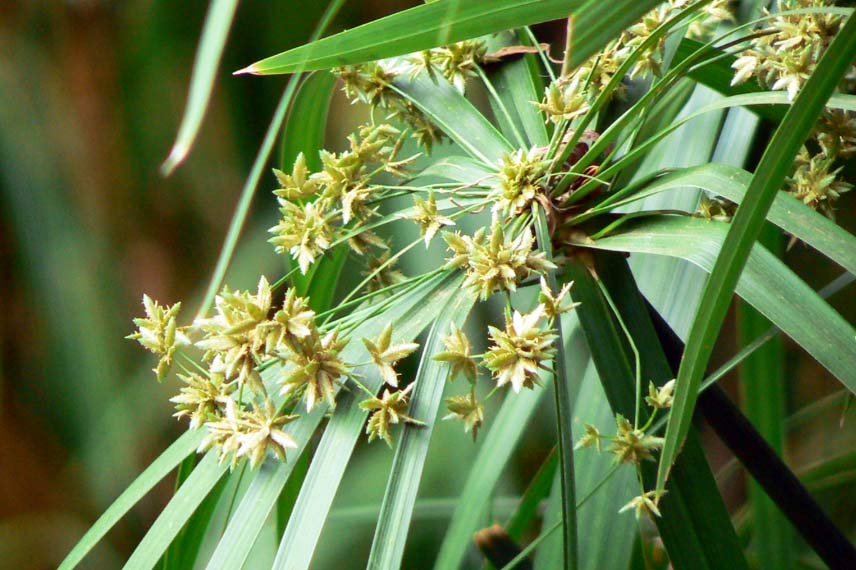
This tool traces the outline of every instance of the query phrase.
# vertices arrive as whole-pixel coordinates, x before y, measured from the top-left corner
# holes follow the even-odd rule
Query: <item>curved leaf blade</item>
[[[851,273],[856,274],[856,237],[845,230],[826,217],[784,192],[778,192],[767,216],[767,220],[815,249],[840,265]],[[669,190],[687,187],[694,187],[706,190],[739,204],[743,201],[752,175],[742,169],[723,164],[712,163],[679,170],[659,178],[631,197],[613,204],[612,207],[618,207],[643,198]]]
[[[150,570],[160,559],[166,550],[199,506],[220,480],[229,467],[228,463],[219,464],[217,454],[213,451],[206,454],[157,518],[124,566],[124,570]]]
[[[663,490],[671,466],[689,430],[698,389],[741,272],[748,259],[768,211],[791,166],[794,157],[805,140],[828,99],[851,64],[852,53],[856,52],[856,19],[851,15],[820,60],[815,71],[806,83],[779,127],[761,159],[742,203],[739,207],[705,286],[700,307],[693,322],[676,383],[674,400],[658,470],[657,489]]]
[[[59,570],[70,570],[78,565],[88,553],[124,515],[158,483],[178,466],[184,459],[195,451],[204,437],[204,432],[194,431],[185,433],[174,442],[134,480],[99,518],[73,548],[59,566]]]
[[[449,365],[432,359],[433,355],[443,349],[442,339],[453,322],[458,328],[462,327],[475,301],[475,297],[470,290],[450,301],[433,325],[426,342],[421,361],[414,381],[416,385],[409,414],[417,419],[426,423],[425,427],[411,428],[405,425],[398,442],[380,512],[367,568],[386,569],[394,570],[400,567],[431,437],[448,375]]]
[[[199,131],[212,94],[217,70],[239,0],[212,0],[205,21],[193,68],[191,82],[184,115],[175,141],[166,160],[161,167],[161,174],[168,177],[187,157]]]
[[[856,394],[856,371],[851,363],[856,362],[856,345],[853,341],[856,330],[812,289],[778,259],[759,245],[750,252],[745,269],[736,287],[736,292],[756,309],[799,344],[852,391]],[[725,243],[727,230],[721,223],[686,217],[668,216],[629,224],[619,233],[586,245],[593,248],[634,253],[644,253],[682,258],[710,273],[714,267],[716,256]]]
[[[452,0],[442,0],[415,7],[259,61],[238,72],[262,75],[292,73],[299,69],[314,70],[354,64],[406,54],[522,26],[563,18],[572,15],[575,19],[575,43],[571,61],[572,65],[578,65],[603,46],[628,25],[634,22],[659,3],[659,0],[614,0],[610,2],[593,2],[589,0],[470,0],[463,2]]]

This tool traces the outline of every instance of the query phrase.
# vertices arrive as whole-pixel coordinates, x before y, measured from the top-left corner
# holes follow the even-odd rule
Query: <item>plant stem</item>
[[[558,443],[562,498],[563,542],[564,568],[568,569],[577,568],[578,560],[577,525],[576,515],[573,440],[572,430],[573,414],[573,407],[568,383],[570,379],[566,365],[566,357],[561,322],[559,317],[556,321],[556,355],[554,361]],[[547,259],[552,261],[552,242],[544,209],[534,202],[532,210],[539,247],[545,254]],[[549,271],[545,277],[553,295],[558,291],[555,271]]]

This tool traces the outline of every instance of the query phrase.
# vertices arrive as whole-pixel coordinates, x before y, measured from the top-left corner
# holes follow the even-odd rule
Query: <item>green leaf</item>
[[[187,157],[198,133],[213,90],[217,70],[239,0],[212,0],[206,17],[193,68],[193,72],[185,111],[176,140],[166,160],[161,168],[161,172],[165,177],[172,173]]]
[[[324,148],[325,135],[330,105],[336,81],[335,76],[327,72],[315,72],[308,75],[301,85],[295,97],[294,103],[289,111],[283,132],[280,159],[280,168],[289,173],[295,160],[301,152],[305,155],[307,167],[310,171],[318,171],[323,167],[318,151]]]
[[[784,347],[781,337],[776,337],[742,362],[739,372],[743,406],[746,416],[780,457],[784,456],[785,442],[784,426],[786,391],[784,368]],[[766,568],[786,568],[792,559],[792,548],[793,534],[787,520],[757,481],[751,480],[748,485],[748,501],[754,522],[753,541],[760,566]],[[769,329],[769,321],[745,303],[738,305],[737,317],[738,342],[745,346]],[[774,228],[768,227],[759,242],[768,247],[775,246],[780,250],[782,237]]]
[[[292,470],[294,459],[286,463],[266,462],[256,474],[227,527],[207,567],[211,570],[222,568],[238,568],[244,563]],[[358,406],[350,407],[355,392],[349,391],[341,396],[335,413],[326,428],[320,445],[315,455],[283,538],[283,544],[292,540],[295,524],[299,525],[301,538],[315,544],[307,538],[311,535],[310,524],[318,524],[318,532],[327,513],[320,502],[328,498],[316,496],[308,513],[306,509],[306,493],[330,493],[330,503],[338,485],[337,481],[330,486],[316,485],[321,464],[330,469],[343,471],[350,456],[338,457],[345,450],[336,446],[358,414],[365,414]],[[395,333],[405,339],[413,339],[436,316],[438,304],[443,302],[455,289],[453,281],[440,276],[421,285],[403,297],[387,311],[366,320],[350,334],[352,340],[341,354],[344,361],[351,362],[362,362],[370,359],[359,338],[376,337],[388,322],[397,322]],[[324,405],[318,404],[308,415],[303,415],[289,425],[289,432],[301,447],[292,453],[299,455],[326,412]],[[363,383],[380,385],[380,378],[369,372]],[[334,471],[323,470],[320,478],[334,477]],[[308,520],[302,518],[316,514],[321,516]]]
[[[529,484],[515,511],[506,523],[504,527],[509,536],[516,541],[520,541],[530,524],[537,516],[540,503],[549,495],[552,483],[558,467],[558,456],[554,447],[541,465]]]
[[[698,438],[693,430],[676,465],[660,507],[663,516],[654,519],[675,569],[748,568]],[[633,419],[636,407],[635,373],[631,348],[598,284],[588,269],[576,264],[568,264],[565,278],[574,278],[575,285],[571,292],[575,300],[582,303],[577,309],[604,391],[614,412]],[[649,319],[645,305],[623,257],[599,254],[594,257],[596,274],[602,279],[640,353],[641,359],[641,377],[660,385],[671,377],[671,372]],[[646,463],[640,467],[645,489],[651,489],[657,477],[652,465]],[[647,413],[642,409],[641,422]]]
[[[596,570],[607,568],[627,568],[634,544],[637,540],[636,522],[632,516],[626,516],[617,512],[638,493],[638,483],[633,468],[617,466],[609,453],[598,453],[595,449],[579,449],[574,451],[578,527],[584,531],[579,533],[579,564],[581,569]],[[615,431],[615,419],[593,363],[589,358],[575,403],[574,412],[574,432],[584,434],[587,423],[593,425],[602,433],[607,434]],[[557,535],[541,545],[536,558],[536,568],[555,568],[561,565],[560,547]],[[549,515],[552,510],[561,513],[549,503],[541,529],[549,529],[552,521]],[[554,491],[554,497],[561,495]]]
[[[216,513],[217,507],[229,480],[228,478],[221,478],[210,494],[205,498],[168,549],[163,558],[162,570],[183,569],[192,570],[203,542],[209,530],[212,519]]]
[[[448,156],[440,159],[434,162],[419,173],[419,177],[437,177],[465,184],[473,184],[488,179],[489,177],[496,176],[496,165],[490,165],[494,168],[487,167],[484,163],[465,156]]]
[[[219,464],[216,452],[210,451],[199,463],[157,518],[124,566],[124,570],[149,570],[155,565],[199,506],[217,484],[228,469],[228,463]]]
[[[425,344],[416,378],[409,415],[427,424],[423,427],[405,426],[399,438],[380,512],[367,568],[390,569],[400,568],[416,499],[435,420],[439,409],[449,370],[448,364],[433,360],[433,356],[444,349],[443,338],[449,332],[451,324],[462,327],[476,299],[472,291],[468,290],[463,294],[453,297],[433,324]]]
[[[512,150],[512,146],[480,112],[450,83],[444,78],[437,77],[434,81],[424,73],[412,78],[398,77],[393,82],[393,87],[414,104],[435,124],[467,153],[488,165],[496,165],[504,154]]]
[[[544,376],[544,386],[533,390],[523,390],[518,394],[508,393],[476,456],[475,461],[462,491],[455,511],[449,524],[434,567],[438,570],[446,570],[460,567],[466,552],[472,543],[472,536],[480,527],[480,523],[504,468],[510,458],[515,446],[525,430],[528,420],[535,410],[548,384],[548,378]]]
[[[576,67],[611,40],[622,30],[658,4],[658,0],[614,0],[608,3],[579,0],[470,0],[463,2],[456,0],[441,0],[418,6],[262,60],[238,72],[262,75],[292,73],[299,69],[314,70],[354,64],[406,54],[522,26],[573,16],[575,20],[575,40],[571,63]]]
[[[856,330],[812,289],[778,259],[759,245],[750,252],[743,273],[736,287],[737,293],[799,344],[852,391],[856,392],[856,369],[852,366],[856,359]],[[726,224],[691,217],[660,216],[639,222],[630,222],[617,234],[598,240],[587,247],[634,253],[644,253],[682,258],[710,273],[715,264],[716,256],[724,246],[728,229]]]
[[[59,570],[70,570],[78,565],[91,550],[124,515],[158,483],[178,466],[184,459],[195,451],[204,437],[204,431],[188,431],[178,438],[134,480],[99,518],[78,542],[59,566]]]
[[[774,135],[759,163],[743,202],[738,209],[712,271],[706,283],[701,302],[688,338],[676,383],[674,404],[671,412],[658,474],[657,489],[663,489],[672,463],[677,455],[689,429],[697,395],[698,388],[742,270],[751,252],[767,213],[792,164],[794,157],[807,137],[826,102],[851,64],[852,54],[856,49],[856,19],[851,15],[820,60],[815,71],[805,84]]]
[[[486,66],[486,73],[501,101],[490,100],[495,115],[506,137],[512,141],[515,133],[523,133],[529,146],[547,146],[549,142],[549,135],[543,118],[536,105],[543,97],[544,87],[540,75],[539,64],[533,54],[523,54],[493,65]],[[513,32],[505,32],[488,42],[488,51],[495,51],[500,48],[522,43]],[[498,107],[500,103],[513,123],[509,125],[505,115]]]
[[[778,192],[767,215],[767,220],[814,248],[852,273],[856,274],[856,238],[831,220],[807,206],[786,192]],[[629,198],[614,202],[609,208],[618,207],[668,190],[689,187],[702,188],[738,204],[742,203],[753,175],[742,169],[722,164],[713,163],[679,170],[660,177]]]

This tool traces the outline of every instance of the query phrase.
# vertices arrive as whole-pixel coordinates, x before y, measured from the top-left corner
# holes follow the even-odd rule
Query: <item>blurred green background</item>
[[[19,569],[54,568],[91,523],[127,485],[184,427],[172,420],[168,398],[178,390],[172,378],[160,386],[149,369],[155,362],[134,343],[124,340],[140,310],[143,291],[163,302],[185,301],[185,317],[195,310],[210,276],[242,184],[286,78],[232,77],[231,70],[305,41],[325,5],[311,0],[249,1],[240,5],[204,128],[188,161],[170,178],[162,179],[157,171],[172,142],[183,109],[193,58],[207,3],[202,0],[51,1],[3,0],[0,4],[0,224],[0,537],[0,566]],[[369,548],[375,517],[363,507],[380,502],[392,453],[380,444],[360,447],[326,530],[318,564],[337,559],[339,567],[360,567]],[[408,558],[434,551],[448,514],[474,454],[471,442],[456,426],[444,425],[436,433],[420,496],[439,498],[417,511]],[[264,177],[228,283],[252,288],[260,273],[278,277],[283,263],[263,241],[275,215],[271,176]],[[789,445],[789,462],[800,467],[852,448],[853,420],[839,430],[840,402],[812,416]],[[141,502],[86,563],[93,568],[118,568],[169,497],[173,483],[169,478]],[[547,452],[554,434],[550,414],[537,414],[502,490],[510,496],[519,493]],[[824,371],[789,345],[786,368],[791,384],[789,410],[798,409],[837,388]],[[347,3],[333,29],[343,29],[407,7],[417,2],[373,0]],[[326,140],[337,148],[365,113],[336,94]],[[813,287],[827,283],[837,272],[798,246],[786,258]],[[842,199],[839,222],[855,232],[853,196]],[[852,294],[843,293],[833,303],[852,322],[856,314]],[[737,508],[743,493],[740,477],[730,477],[726,497]],[[711,455],[715,468],[725,464],[729,456],[711,439]],[[499,497],[494,515],[502,521],[510,503]],[[728,336],[721,342],[721,360],[735,349]]]

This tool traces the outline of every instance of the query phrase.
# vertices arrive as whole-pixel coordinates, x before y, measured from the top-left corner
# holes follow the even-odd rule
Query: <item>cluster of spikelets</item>
[[[287,253],[296,261],[302,273],[306,273],[315,260],[336,243],[347,242],[353,252],[362,256],[374,250],[385,250],[389,247],[380,237],[364,227],[377,213],[377,205],[383,196],[383,190],[372,184],[371,179],[382,171],[400,177],[406,176],[406,167],[414,157],[397,160],[403,140],[402,132],[386,123],[364,126],[348,137],[350,148],[342,153],[320,151],[321,171],[310,173],[303,153],[296,158],[291,174],[275,170],[276,177],[281,187],[273,192],[279,201],[281,217],[278,224],[269,230],[274,235],[270,240],[278,253]]]
[[[788,11],[811,8],[832,8],[835,2],[829,0],[789,0],[780,2],[779,12],[768,16],[756,36],[751,39],[749,48],[742,52],[732,66],[736,70],[731,84],[740,84],[754,78],[762,86],[774,91],[785,91],[792,102],[815,69],[821,56],[843,25],[844,17],[840,14],[821,11],[795,14]],[[813,134],[817,152],[803,148],[797,158],[794,174],[788,179],[786,190],[811,207],[832,217],[834,204],[841,194],[851,189],[851,185],[839,179],[841,160],[856,155],[856,112],[828,109],[822,114]],[[850,93],[856,85],[856,64],[854,64],[840,88]]]
[[[585,433],[577,442],[575,449],[593,447],[600,453],[603,449],[603,442],[606,441],[608,445],[607,451],[613,455],[616,463],[638,466],[644,461],[655,461],[654,453],[662,448],[665,439],[649,433],[658,412],[672,408],[675,380],[671,380],[659,387],[655,386],[653,382],[649,383],[649,392],[644,401],[651,407],[652,412],[643,426],[635,425],[620,414],[616,416],[616,432],[614,436],[604,436],[595,425],[586,424]],[[645,492],[643,488],[641,494],[633,499],[619,511],[635,510],[637,518],[644,514],[660,516],[658,505],[662,494],[654,491]]]
[[[632,59],[628,77],[632,79],[640,76],[661,75],[666,36],[654,34],[660,27],[682,14],[691,2],[687,0],[670,0],[646,14],[641,21],[625,30],[621,35],[570,73],[558,78],[547,86],[544,99],[537,105],[548,121],[556,123],[568,122],[587,113],[596,99],[604,93],[609,97],[623,95],[625,87],[622,83],[614,84],[613,88],[607,89],[614,81],[621,68]],[[703,7],[697,15],[689,21],[688,36],[706,37],[719,22],[730,20],[732,15],[728,8],[728,0],[715,0]]]
[[[356,364],[346,362],[341,355],[348,342],[335,327],[325,330],[316,325],[316,313],[309,308],[308,300],[289,289],[278,308],[274,308],[272,288],[262,276],[256,292],[224,290],[215,300],[215,316],[197,319],[190,327],[177,327],[175,321],[180,306],[163,307],[145,296],[146,318],[134,319],[139,331],[129,336],[161,358],[156,371],[161,379],[173,363],[175,351],[192,345],[201,350],[204,367],[185,354],[179,365],[184,371],[180,376],[183,384],[178,395],[171,399],[177,410],[176,416],[189,418],[191,428],[207,427],[207,435],[199,450],[218,448],[221,460],[231,459],[233,467],[242,456],[248,458],[252,466],[258,465],[269,452],[283,460],[287,449],[299,447],[297,443],[282,427],[299,416],[283,410],[297,411],[296,403],[302,398],[307,414],[323,401],[331,411],[336,407],[336,393],[348,378],[362,387],[354,370]],[[362,339],[378,372],[388,387],[397,388],[396,363],[419,347],[414,343],[391,343],[392,328],[388,325],[377,339]],[[370,404],[375,411],[370,426],[378,425],[379,431],[373,433],[389,440],[388,423],[397,423],[401,406],[407,404],[409,389],[387,393],[382,400]],[[259,372],[275,367],[274,379],[266,384]],[[278,399],[268,392],[276,390]]]
[[[555,296],[542,277],[538,304],[531,312],[523,314],[516,310],[506,315],[504,329],[488,326],[489,348],[483,355],[472,355],[472,345],[464,332],[454,325],[451,333],[443,339],[445,350],[434,356],[435,360],[447,363],[451,366],[450,380],[462,375],[469,381],[470,389],[467,394],[449,398],[446,402],[450,413],[445,419],[458,419],[464,422],[465,430],[475,438],[484,418],[484,407],[475,397],[479,366],[489,371],[498,389],[508,384],[516,394],[523,388],[531,389],[540,384],[539,378],[541,371],[552,371],[551,364],[555,354],[554,344],[557,338],[555,327],[556,319],[563,313],[573,310],[578,304],[565,302],[571,286],[567,283]]]
[[[343,81],[345,94],[354,102],[360,101],[369,105],[373,111],[378,110],[385,112],[390,119],[398,121],[408,126],[417,142],[428,151],[443,138],[443,134],[413,103],[402,95],[395,85],[395,80],[400,76],[414,77],[423,74],[434,80],[441,75],[451,82],[462,94],[465,90],[467,78],[475,75],[486,54],[485,43],[479,40],[468,40],[444,47],[427,50],[402,58],[393,58],[352,66],[334,68],[333,73]]]

